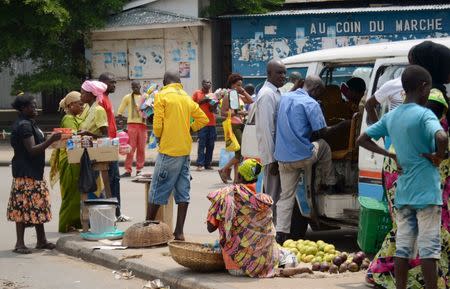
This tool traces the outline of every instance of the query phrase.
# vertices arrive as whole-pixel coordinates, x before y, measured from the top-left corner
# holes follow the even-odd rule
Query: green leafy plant
[[[203,10],[202,14],[206,17],[212,17],[229,14],[253,14],[264,13],[282,8],[283,3],[284,5],[284,0],[225,0],[211,0],[210,5]]]
[[[121,9],[126,0],[0,0],[0,42],[3,46],[0,50],[0,66],[5,67],[11,67],[13,60],[32,59],[37,67],[33,73],[17,77],[12,89],[35,92],[52,91],[56,89],[68,90],[78,88],[86,72],[86,63],[84,54],[85,44],[88,39],[89,31],[96,28],[101,28],[110,14]]]

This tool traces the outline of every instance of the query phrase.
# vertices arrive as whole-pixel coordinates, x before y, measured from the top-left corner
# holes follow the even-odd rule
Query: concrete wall
[[[11,109],[11,103],[14,98],[11,94],[12,94],[12,86],[17,75],[22,74],[31,73],[35,69],[35,65],[33,64],[31,60],[26,60],[22,61],[12,61],[12,69],[8,68],[2,68],[0,75],[0,109]],[[38,106],[40,109],[42,106],[41,94],[35,94]]]
[[[212,67],[211,29],[209,25],[204,26],[132,31],[108,32],[98,32],[91,34],[92,46],[91,50],[92,58],[92,74],[95,78],[105,71],[119,71],[116,92],[111,97],[116,111],[123,96],[130,92],[131,80],[138,79],[144,87],[144,83],[155,82],[162,86],[162,79],[165,71],[172,69],[178,70],[186,65],[190,73],[181,79],[186,92],[191,94],[200,87],[202,79],[206,78],[211,79]],[[104,57],[104,53],[121,54],[126,53],[127,57],[126,62],[127,74],[120,67],[121,63],[108,63]],[[145,55],[146,63],[141,65],[142,75],[136,74],[136,67],[139,63],[136,58],[136,51],[140,56]],[[160,50],[161,58],[158,62],[154,62],[155,53]],[[105,47],[116,50],[109,52],[104,51]],[[148,79],[146,75],[153,75]]]

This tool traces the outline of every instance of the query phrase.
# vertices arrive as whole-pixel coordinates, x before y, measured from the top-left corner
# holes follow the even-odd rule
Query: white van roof
[[[309,52],[307,52],[282,59],[283,63],[289,66],[302,63],[315,62],[362,62],[368,60],[373,60],[379,58],[402,56],[406,56],[411,48],[412,47],[426,40],[428,40],[445,45],[445,46],[450,47],[450,37],[443,38],[432,38],[413,40],[386,42],[353,46],[346,47],[325,49]]]

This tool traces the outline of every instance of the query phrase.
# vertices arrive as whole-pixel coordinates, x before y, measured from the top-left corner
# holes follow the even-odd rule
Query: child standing
[[[437,275],[436,262],[440,257],[440,233],[442,197],[439,174],[437,167],[446,156],[446,151],[448,143],[447,136],[434,113],[430,110],[424,107],[430,92],[431,84],[431,76],[424,68],[413,65],[405,69],[401,79],[406,96],[404,104],[383,116],[381,120],[369,127],[365,133],[360,136],[357,142],[360,146],[372,151],[395,159],[403,171],[397,182],[397,189],[394,202],[397,209],[396,221],[397,225],[395,262],[395,269],[396,288],[406,289],[409,259],[415,258],[414,244],[417,243],[426,289],[432,289],[437,288]],[[396,150],[396,154],[391,153],[383,148],[378,146],[372,139],[376,140],[389,135]]]

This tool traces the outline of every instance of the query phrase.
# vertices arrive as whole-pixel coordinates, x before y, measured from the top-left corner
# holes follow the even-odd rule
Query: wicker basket
[[[215,253],[206,251],[202,244],[189,242],[177,241],[170,241],[169,244],[169,248],[172,258],[179,264],[183,266],[199,272],[207,272],[220,271],[225,269],[225,266],[222,255],[221,253]]]
[[[168,243],[169,241],[173,239],[173,234],[172,234],[168,225],[164,223],[156,221],[146,221],[144,222],[136,223],[126,230],[122,242],[123,246],[126,246],[132,248],[138,248],[154,246]]]

